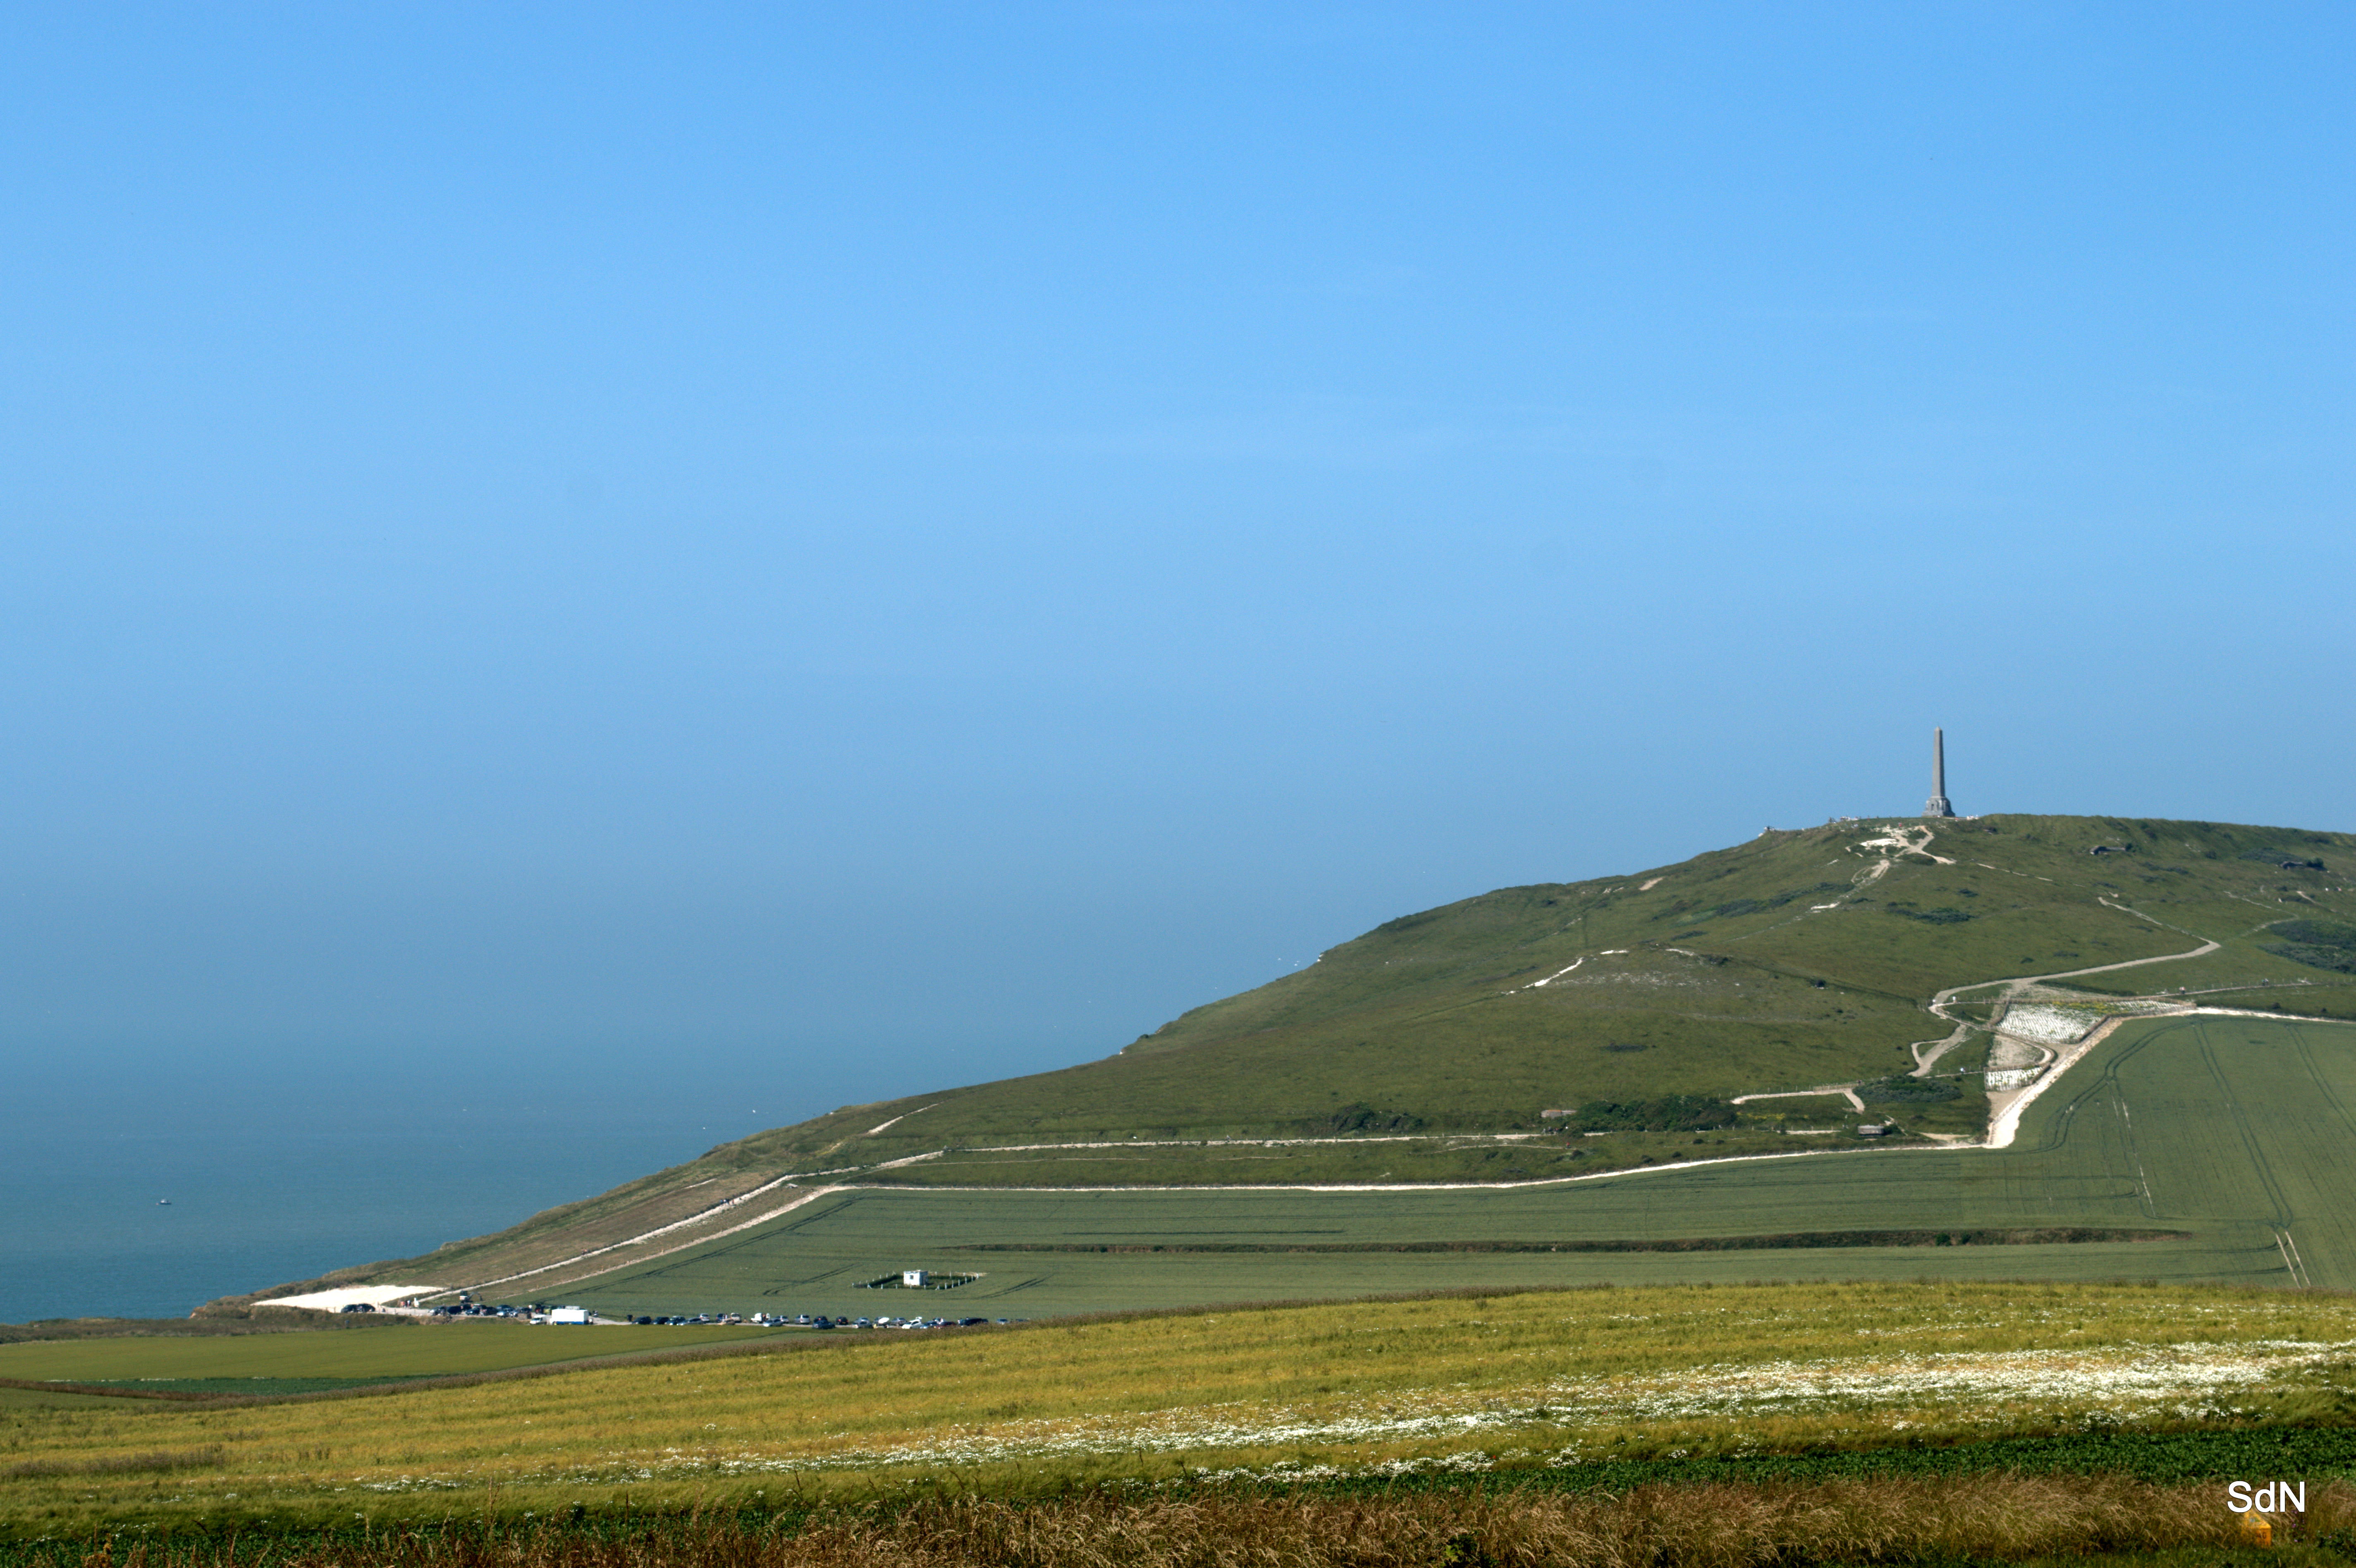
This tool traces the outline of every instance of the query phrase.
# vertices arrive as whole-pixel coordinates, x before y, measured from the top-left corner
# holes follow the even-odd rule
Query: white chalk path
[[[788,1174],[686,1218],[617,1243],[593,1249],[551,1264],[463,1286],[445,1287],[437,1294],[448,1296],[462,1290],[479,1290],[563,1269],[586,1261],[640,1245],[659,1237],[705,1223],[719,1214],[791,1183],[796,1179]],[[830,1187],[803,1190],[792,1200],[745,1221],[710,1234],[694,1236],[659,1252],[626,1260],[633,1265],[769,1221],[841,1188]]]
[[[1564,1186],[1584,1182],[1619,1179],[1741,1163],[1913,1152],[1931,1153],[1977,1149],[1983,1146],[1970,1143],[1939,1143],[1847,1149],[1804,1149],[1785,1153],[1731,1156],[1618,1168],[1579,1175],[1489,1182],[1445,1182],[1162,1184],[1125,1185],[1117,1188],[1057,1186],[1015,1187],[964,1187],[930,1183],[919,1189],[860,1189],[868,1191],[1003,1193],[1015,1191],[1081,1193],[1130,1192],[1274,1191],[1321,1194],[1374,1193],[1404,1191],[1498,1190]]]
[[[1570,974],[1583,965],[1585,958],[1581,956],[1564,968],[1523,988],[1540,988]]]
[[[1428,1133],[1325,1136],[1078,1141],[1012,1145],[960,1145],[954,1152],[968,1153],[1049,1151],[1062,1149],[1288,1147],[1328,1145],[1360,1145],[1398,1142],[1477,1142],[1518,1141],[1554,1136],[1549,1132]],[[941,1148],[909,1159],[936,1157],[952,1151]],[[895,1165],[908,1163],[905,1159],[888,1163]]]
[[[1804,1089],[1762,1093],[1734,1096],[1730,1103],[1739,1105],[1762,1100],[1794,1097],[1815,1097],[1838,1094],[1846,1097],[1854,1109],[1862,1115],[1866,1105],[1854,1091],[1858,1085],[1855,1083],[1824,1085]]]
[[[1939,1058],[1965,1041],[1975,1026],[1947,1010],[1960,995],[1994,987],[2006,987],[1993,1001],[2008,1004],[2036,984],[2205,956],[2221,949],[2220,942],[2206,939],[2196,947],[2184,952],[2047,974],[1997,979],[1948,987],[1936,993],[1928,1008],[1935,1016],[1955,1026],[1949,1035],[1939,1040],[1915,1042],[1909,1046],[1917,1064],[1912,1076],[1929,1076]],[[2171,929],[2153,917],[2102,895],[2096,895],[2102,905]],[[2002,1033],[2000,1025],[1992,1032]]]

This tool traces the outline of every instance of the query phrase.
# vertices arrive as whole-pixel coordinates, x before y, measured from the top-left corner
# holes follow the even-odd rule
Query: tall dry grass
[[[2240,1530],[2213,1488],[2162,1488],[2124,1480],[1999,1477],[1966,1480],[1862,1481],[1810,1484],[1645,1486],[1620,1497],[1445,1494],[1337,1499],[1216,1495],[1142,1505],[1099,1499],[1024,1509],[989,1502],[947,1502],[885,1520],[821,1522],[760,1561],[760,1568],[941,1568],[971,1563],[1028,1568],[1375,1568],[1407,1563],[1576,1564],[1583,1568],[1745,1568],[1766,1563],[1864,1562],[1921,1554],[2006,1558],[2232,1542]]]
[[[2003,1559],[2235,1544],[2242,1530],[2216,1486],[2164,1488],[2112,1477],[2037,1477],[2006,1475],[1970,1478],[1643,1486],[1620,1496],[1514,1492],[1427,1492],[1343,1498],[1218,1490],[1149,1499],[1105,1492],[1029,1505],[981,1499],[933,1499],[897,1511],[822,1515],[788,1526],[749,1526],[736,1518],[677,1520],[669,1528],[606,1531],[594,1521],[538,1529],[390,1532],[312,1546],[265,1538],[198,1545],[59,1553],[64,1568],[1389,1568],[1393,1565],[1524,1568],[1772,1568],[1946,1558]],[[2335,1481],[2310,1493],[2308,1516],[2276,1521],[2285,1534],[2308,1535],[2356,1520],[2356,1487]]]

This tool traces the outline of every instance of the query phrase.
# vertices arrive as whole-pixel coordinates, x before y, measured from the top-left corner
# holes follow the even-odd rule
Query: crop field
[[[2243,1018],[2197,1018],[2126,1025],[2033,1105],[2009,1150],[1909,1148],[1714,1163],[1581,1181],[1488,1189],[954,1191],[848,1187],[771,1225],[573,1287],[579,1298],[608,1313],[715,1310],[1033,1317],[1087,1311],[1468,1287],[1780,1278],[2135,1278],[2356,1286],[2356,1027]],[[955,1291],[919,1293],[857,1287],[905,1266],[982,1275]],[[2001,1234],[2091,1232],[2154,1238],[1988,1245]],[[1649,1250],[1665,1243],[1804,1237],[1805,1245]],[[1845,1235],[1916,1244],[1834,1244]]]
[[[2293,1434],[2341,1421],[2356,1403],[2356,1299],[2319,1293],[2149,1285],[1867,1283],[1821,1285],[1626,1287],[1230,1310],[949,1333],[792,1337],[697,1360],[231,1407],[118,1400],[119,1409],[0,1409],[0,1532],[51,1534],[139,1522],[159,1531],[538,1515],[890,1499],[947,1482],[978,1496],[1058,1491],[1077,1484],[1523,1475],[1620,1487],[1634,1464],[1689,1465],[1912,1445],[2262,1428]],[[2356,1442],[2301,1451],[2314,1478],[2356,1472]]]
[[[1081,1312],[1440,1289],[1666,1281],[1877,1277],[2244,1278],[2280,1265],[2270,1237],[2236,1248],[2204,1240],[1948,1247],[1803,1246],[1720,1251],[1555,1251],[1588,1240],[1650,1241],[1919,1226],[1951,1232],[2018,1221],[1959,1199],[1955,1154],[1808,1159],[1810,1180],[1779,1162],[1578,1186],[1491,1192],[1324,1193],[1290,1191],[1007,1193],[849,1191],[821,1200],[798,1227],[767,1229],[577,1287],[572,1294],[601,1311],[759,1310],[860,1315],[1040,1317]],[[859,1288],[862,1283],[904,1266],[982,1275],[975,1283],[948,1291]],[[2124,1200],[2111,1219],[2147,1225]]]
[[[161,1392],[292,1393],[410,1379],[444,1377],[760,1338],[771,1331],[749,1327],[626,1328],[538,1327],[502,1322],[464,1320],[364,1333],[295,1333],[213,1338],[140,1337],[0,1344],[0,1379],[121,1386]],[[26,1390],[5,1390],[29,1397],[58,1398]]]
[[[2107,1054],[2093,1081],[2077,1084],[2062,1125],[2048,1127],[2047,1139],[2092,1149],[2084,1124],[2099,1125],[2108,1168],[2136,1172],[2147,1214],[2169,1214],[2246,1236],[2270,1232],[2288,1270],[2301,1284],[2356,1286],[2356,1029],[2211,1017],[2145,1029]]]

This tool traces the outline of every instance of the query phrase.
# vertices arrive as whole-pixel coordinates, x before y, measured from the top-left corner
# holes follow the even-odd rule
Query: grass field
[[[1711,1252],[1397,1251],[1403,1243],[1504,1243],[1537,1247],[1595,1239],[1681,1240],[1698,1232],[1776,1233],[1800,1223],[1865,1230],[1901,1221],[1953,1230],[1996,1221],[1995,1208],[1967,1202],[1954,1155],[1851,1157],[1870,1168],[1840,1171],[1830,1159],[1799,1162],[1815,1169],[1730,1166],[1692,1175],[1504,1192],[928,1193],[862,1190],[826,1200],[801,1224],[753,1233],[582,1287],[578,1296],[605,1312],[677,1310],[668,1303],[705,1303],[735,1310],[1039,1317],[1076,1312],[1479,1286],[1564,1285],[1595,1282],[1878,1277],[2244,1278],[2273,1265],[2273,1245],[2221,1247],[2213,1240],[1948,1248],[1821,1247]],[[854,1284],[902,1265],[983,1274],[979,1282],[945,1293],[853,1289]],[[2122,1204],[2114,1218],[2146,1222]]]
[[[1226,1311],[951,1334],[785,1339],[718,1359],[583,1370],[554,1376],[228,1408],[123,1401],[120,1409],[0,1410],[0,1522],[19,1532],[81,1530],[102,1521],[266,1528],[589,1509],[606,1510],[891,1497],[947,1481],[980,1495],[1028,1494],[1082,1483],[1484,1473],[1624,1476],[1618,1467],[1953,1440],[2340,1422],[2355,1406],[2356,1302],[2338,1295],[2179,1287],[1949,1284],[1620,1288]],[[2346,1445],[2326,1469],[2356,1471],[2356,1445]]]
[[[769,1337],[773,1331],[747,1327],[633,1328],[538,1327],[500,1322],[465,1320],[366,1334],[306,1333],[227,1338],[131,1338],[22,1342],[0,1346],[0,1379],[269,1394],[411,1379],[452,1376]]]

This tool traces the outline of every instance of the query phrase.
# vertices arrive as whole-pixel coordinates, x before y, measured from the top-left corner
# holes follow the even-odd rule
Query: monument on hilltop
[[[1922,816],[1935,818],[1951,818],[1957,816],[1945,794],[1944,770],[1944,729],[1934,728],[1933,740],[1933,789],[1922,813]]]

